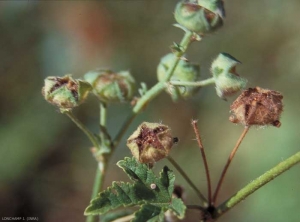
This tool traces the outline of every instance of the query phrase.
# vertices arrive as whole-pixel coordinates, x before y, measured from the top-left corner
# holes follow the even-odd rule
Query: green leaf
[[[181,199],[177,198],[173,198],[171,203],[169,207],[169,209],[171,209],[179,219],[183,219],[185,214],[186,207]]]
[[[101,217],[101,222],[110,222],[123,217],[133,214],[133,211],[131,210],[123,210],[119,211],[115,211],[108,213]]]
[[[144,221],[151,222],[163,222],[164,220],[164,210],[160,207],[155,206],[150,204],[146,204],[141,206],[140,210],[135,213],[135,218],[131,221],[134,222],[146,222]]]
[[[122,168],[132,181],[134,183],[117,182],[113,182],[111,187],[110,187],[98,194],[96,198],[92,200],[90,204],[86,209],[84,215],[92,215],[103,214],[111,210],[121,207],[140,205],[142,206],[140,210],[136,212],[134,222],[144,221],[160,221],[159,218],[163,218],[164,212],[170,209],[180,218],[184,217],[186,207],[180,198],[172,198],[172,195],[174,187],[175,175],[166,165],[161,172],[158,178],[150,168],[149,170],[147,165],[137,162],[135,158],[128,158],[128,157],[123,160],[118,162],[117,165]]]

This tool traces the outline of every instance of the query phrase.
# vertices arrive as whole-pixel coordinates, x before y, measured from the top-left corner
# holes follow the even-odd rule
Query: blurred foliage
[[[40,93],[44,78],[49,75],[74,74],[76,78],[81,77],[86,71],[100,67],[118,70],[130,70],[137,81],[144,81],[150,86],[156,82],[156,68],[160,58],[169,52],[169,46],[175,41],[179,41],[182,35],[182,31],[172,27],[174,7],[177,1],[170,0],[158,1],[90,1],[0,1],[0,71],[1,75],[0,88],[1,109],[0,114],[0,216],[37,216],[43,221],[80,221],[84,219],[83,212],[89,201],[96,164],[89,151],[90,143],[80,131],[64,116],[58,113],[57,109],[46,103]],[[219,31],[206,37],[199,43],[193,43],[188,52],[189,61],[201,63],[202,79],[209,77],[209,65],[219,52],[228,52],[244,63],[237,67],[239,73],[249,80],[248,86],[259,86],[280,91],[284,96],[284,112],[281,119],[282,125],[280,129],[272,127],[252,129],[244,141],[228,173],[219,199],[224,200],[250,181],[292,154],[299,150],[299,138],[300,126],[299,111],[300,57],[299,0],[282,1],[276,0],[248,1],[244,0],[224,1],[227,14],[224,27]],[[171,155],[182,164],[194,181],[205,191],[206,187],[200,153],[196,145],[190,124],[192,118],[199,119],[200,130],[204,141],[213,182],[215,184],[230,151],[242,130],[241,126],[228,122],[230,101],[224,102],[218,98],[213,87],[202,88],[194,99],[173,104],[165,93],[153,101],[144,113],[135,120],[127,135],[131,133],[142,121],[154,122],[161,121],[171,127],[174,134],[180,138],[179,144],[173,148]],[[299,221],[300,189],[299,165],[289,171],[258,191],[223,217],[220,221]],[[87,102],[77,108],[75,114],[94,131],[98,130],[98,107],[96,99],[91,96]],[[114,136],[130,109],[129,104],[109,106],[108,129]],[[114,180],[124,180],[122,173],[115,165],[118,160],[130,154],[123,141],[113,157],[105,184],[105,188]],[[197,199],[190,188],[186,186],[187,198],[190,203],[197,203]],[[167,161],[157,163],[157,169],[166,164],[171,167]],[[179,175],[177,183],[186,185]],[[194,216],[188,216],[185,221],[194,221]]]

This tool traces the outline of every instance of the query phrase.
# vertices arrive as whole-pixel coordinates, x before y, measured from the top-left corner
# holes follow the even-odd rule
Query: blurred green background
[[[83,211],[89,202],[96,167],[96,163],[89,152],[90,142],[73,123],[44,100],[40,92],[45,77],[51,75],[61,76],[70,73],[79,79],[86,71],[100,67],[111,68],[117,71],[130,70],[138,82],[144,81],[151,87],[156,81],[156,67],[161,57],[169,52],[169,47],[174,41],[178,43],[183,35],[182,31],[174,27],[173,11],[177,1],[173,0],[154,1],[138,0],[101,1],[0,1],[0,99],[1,103],[0,136],[0,217],[25,216],[39,217],[40,221],[84,221]],[[193,43],[187,53],[190,61],[200,63],[203,79],[210,77],[209,69],[211,61],[221,52],[227,52],[243,62],[236,71],[249,80],[248,86],[259,86],[280,91],[284,96],[284,112],[281,119],[282,125],[279,129],[273,127],[253,128],[243,142],[229,170],[219,198],[220,202],[281,161],[299,150],[300,134],[300,102],[299,98],[300,76],[300,0],[264,0],[258,1],[233,0],[224,2],[227,14],[224,27],[213,34],[207,36],[199,43]],[[180,138],[179,144],[174,147],[171,154],[183,167],[198,186],[206,193],[206,181],[201,158],[190,123],[190,119],[198,119],[201,133],[207,154],[213,184],[215,185],[228,156],[244,127],[228,122],[230,104],[236,96],[226,102],[218,98],[212,85],[204,88],[191,100],[173,103],[165,92],[159,96],[148,107],[132,124],[127,136],[143,121],[156,122],[161,121],[171,127],[174,134]],[[270,221],[277,222],[288,221],[295,222],[300,220],[300,167],[296,166],[255,193],[226,214],[220,221]],[[91,95],[86,103],[75,109],[75,114],[94,132],[98,132],[98,101]],[[105,188],[114,180],[127,180],[126,175],[115,165],[116,161],[130,155],[124,140],[112,158],[105,184]],[[130,104],[109,106],[108,130],[114,136],[130,111]],[[200,202],[179,174],[176,182],[185,186],[187,203],[196,204]],[[200,213],[189,210],[185,221],[195,221]],[[165,164],[172,166],[164,159],[156,165],[158,170]]]

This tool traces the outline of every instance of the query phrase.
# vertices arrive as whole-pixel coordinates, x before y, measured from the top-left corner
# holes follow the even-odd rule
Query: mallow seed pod
[[[144,163],[148,163],[152,164],[163,158],[165,158],[168,154],[173,145],[173,139],[170,128],[167,126],[159,123],[155,123],[143,122],[132,135],[128,138],[127,143],[128,148],[131,150],[132,154],[139,162]]]
[[[196,81],[200,78],[200,66],[195,64],[192,64],[186,61],[182,60],[180,60],[170,80],[177,81],[187,81],[191,82]],[[193,86],[172,86],[172,88],[167,88],[166,90],[171,96],[173,100],[177,100],[178,96],[182,98],[187,99],[193,96],[199,89],[199,87]],[[159,81],[164,81],[165,78],[168,70],[172,62],[175,58],[174,54],[170,53],[163,57],[162,58],[157,68],[157,76]]]
[[[135,81],[131,74],[127,71],[123,71],[118,73],[115,73],[109,70],[101,70],[97,70],[91,71],[85,74],[84,79],[92,85],[94,94],[98,97],[101,101],[109,103],[118,102],[123,102],[131,100],[133,98],[135,87]]]
[[[216,14],[217,14],[223,18],[225,17],[225,13],[224,4],[223,0],[197,0],[197,4],[203,7]]]
[[[236,72],[236,65],[241,63],[236,59],[230,55],[226,53],[220,53],[216,59],[212,62],[211,68],[211,72],[215,80],[216,90],[218,96],[223,99],[226,99],[227,96],[230,96],[239,91],[245,87],[247,83],[246,79],[240,77]]]
[[[194,3],[187,1],[182,1],[177,4],[175,10],[175,20],[181,25],[185,27],[191,31],[201,34],[209,33],[214,31],[223,25],[223,19],[224,11],[223,4],[219,4],[219,2],[212,1],[208,0],[202,0],[204,2]]]
[[[71,109],[81,104],[85,99],[92,88],[88,82],[81,80],[72,78],[70,74],[63,77],[49,76],[44,81],[45,83],[42,89],[42,93],[45,99],[50,103],[57,106],[62,109]]]
[[[246,126],[257,125],[272,125],[279,128],[281,124],[279,120],[281,114],[283,110],[283,106],[282,101],[283,97],[281,93],[277,91],[255,87],[256,88],[251,88],[244,90],[240,96],[232,103],[231,108],[230,106],[232,115],[230,116],[229,120],[234,123],[240,123]]]

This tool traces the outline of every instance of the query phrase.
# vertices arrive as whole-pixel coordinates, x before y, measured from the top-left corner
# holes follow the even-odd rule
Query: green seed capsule
[[[247,83],[247,80],[239,76],[236,72],[236,67],[240,62],[236,59],[230,55],[226,53],[220,53],[216,59],[213,62],[211,66],[211,71],[213,76],[215,80],[216,87],[216,91],[218,96],[223,99],[226,99],[227,96],[231,96],[245,87]]]
[[[109,103],[116,102],[122,102],[131,100],[134,94],[135,84],[135,80],[128,71],[124,71],[117,73],[115,73],[109,70],[94,70],[96,71],[91,71],[85,74],[84,78],[88,82],[93,86],[93,91],[96,96],[102,101]]]
[[[213,12],[223,18],[225,17],[225,13],[224,4],[223,0],[197,0],[197,3],[198,5],[203,7],[212,12]]]
[[[132,154],[139,162],[144,163],[154,163],[161,159],[165,158],[168,154],[173,145],[173,138],[171,134],[170,129],[168,126],[162,124],[156,123],[143,122],[132,135],[128,138],[127,143],[128,148],[131,150]]]
[[[208,0],[204,1],[197,4],[182,1],[178,3],[175,9],[175,20],[181,25],[185,27],[191,31],[201,34],[209,33],[214,31],[223,25],[223,20],[224,8],[221,8],[210,1],[211,2],[207,3]]]
[[[57,106],[62,109],[71,109],[81,104],[85,99],[92,88],[88,82],[81,80],[77,79],[73,79],[70,75],[65,75],[67,76],[61,77],[51,76],[46,78],[44,81],[45,83],[42,89],[42,93],[45,99],[50,103]]]
[[[176,68],[172,77],[171,76],[171,80],[176,81],[187,81],[191,82],[196,81],[199,79],[200,75],[200,69],[199,65],[192,64],[186,61],[182,60],[180,60]],[[176,101],[179,97],[186,99],[192,97],[199,89],[199,87],[191,86],[173,86],[171,85],[165,90],[171,95],[172,99]],[[157,68],[157,76],[159,81],[164,81],[165,78],[168,70],[172,62],[175,58],[174,54],[170,53],[163,57],[160,62]]]

